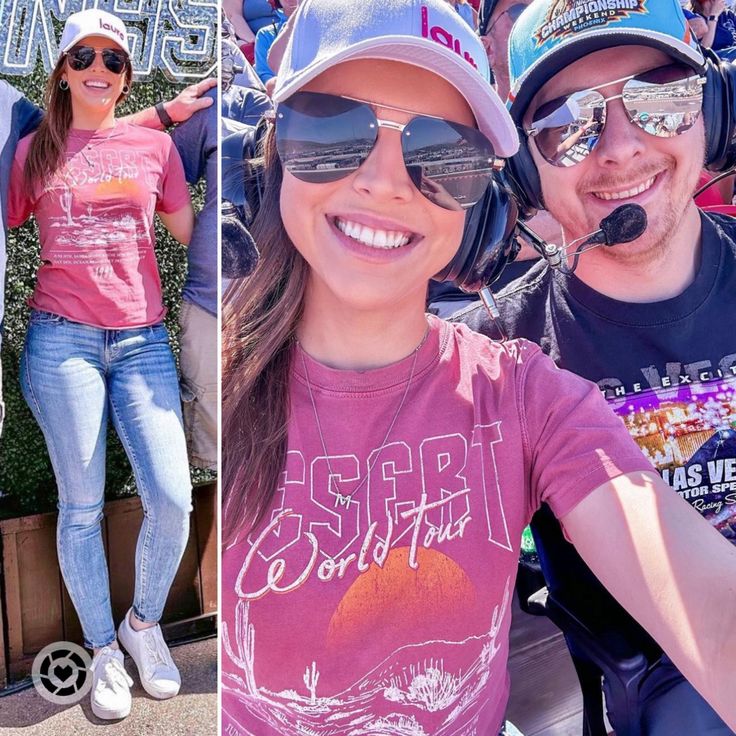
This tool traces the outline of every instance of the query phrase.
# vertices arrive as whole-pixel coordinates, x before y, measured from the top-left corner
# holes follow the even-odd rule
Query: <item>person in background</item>
[[[255,70],[261,80],[264,84],[267,92],[270,96],[275,84],[276,70],[269,65],[269,52],[275,41],[281,34],[287,22],[298,6],[300,0],[274,0],[283,16],[278,21],[262,28],[257,32],[255,43]]]
[[[183,403],[183,414],[190,465],[209,470],[217,470],[218,344],[217,240],[213,237],[217,230],[218,192],[218,119],[217,106],[213,105],[192,116],[188,121],[174,128],[171,136],[182,160],[187,181],[194,186],[203,176],[205,181],[205,197],[203,209],[197,215],[187,253],[188,271],[182,294],[182,303],[179,318],[180,361]],[[216,90],[207,93],[216,101]]]
[[[221,49],[221,81],[222,85],[221,106],[221,127],[224,136],[239,132],[247,127],[256,125],[261,116],[272,109],[272,104],[262,83],[236,43],[233,26],[224,14],[221,29],[222,42]]]
[[[58,488],[57,552],[64,581],[82,626],[85,646],[93,650],[91,703],[93,714],[102,719],[122,719],[131,711],[130,679],[125,670],[118,638],[135,661],[144,690],[157,699],[176,696],[182,682],[158,624],[188,538],[191,490],[177,371],[163,319],[165,312],[154,248],[154,212],[178,241],[189,243],[194,217],[181,161],[168,135],[115,118],[115,106],[131,93],[132,68],[125,25],[115,16],[99,10],[85,10],[68,17],[59,45],[59,56],[46,88],[46,115],[36,132],[20,141],[13,162],[8,199],[8,224],[14,228],[35,214],[41,245],[41,264],[31,302],[32,311],[20,368],[22,392],[45,437]],[[105,482],[105,441],[108,419],[112,420],[131,463],[145,514],[137,545],[134,600],[115,634],[101,525]]]
[[[249,63],[254,64],[255,37],[260,29],[274,23],[281,22],[281,14],[276,5],[276,0],[223,0],[222,7],[230,21],[234,26],[237,38]]]
[[[447,1],[465,21],[469,25],[471,29],[476,30],[478,18],[476,9],[466,0],[447,0]]]
[[[512,118],[525,136],[528,182],[538,175],[541,192],[521,196],[537,196],[562,226],[566,243],[580,242],[619,206],[638,204],[646,210],[647,229],[634,241],[583,253],[573,274],[553,269],[544,260],[495,297],[505,335],[533,340],[562,367],[596,383],[613,411],[649,455],[669,486],[664,491],[697,514],[727,541],[720,552],[730,557],[736,546],[736,499],[723,473],[736,465],[735,396],[736,386],[736,220],[700,213],[692,198],[706,157],[706,127],[730,132],[732,109],[717,109],[727,120],[704,120],[703,106],[706,63],[703,53],[689,33],[677,0],[643,0],[641,11],[615,14],[591,32],[582,13],[579,29],[536,43],[544,28],[562,19],[564,8],[553,0],[535,0],[515,24],[510,39]],[[736,720],[719,715],[701,695],[702,690],[668,652],[651,665],[639,691],[643,736],[689,735],[732,736]],[[496,324],[481,307],[472,307],[453,318],[485,334],[497,336]],[[720,633],[732,624],[725,620],[708,634],[715,650],[701,660],[706,667],[719,658]],[[673,539],[673,554],[689,554],[695,544],[686,534]],[[707,587],[734,586],[734,580],[713,576]],[[609,718],[615,730],[623,715],[609,705]],[[578,100],[586,100],[587,110],[581,114]],[[733,674],[736,655],[727,664]],[[647,117],[636,114],[646,104]]]
[[[688,22],[689,27],[696,39],[701,43],[708,31],[708,24],[705,18],[693,12],[686,7],[682,7],[683,13]],[[685,4],[689,5],[689,2]]]
[[[722,52],[726,49],[736,46],[736,14],[726,7],[725,0],[692,0],[692,10],[704,19],[707,24],[707,31],[699,40],[704,47],[710,48],[717,52]]]

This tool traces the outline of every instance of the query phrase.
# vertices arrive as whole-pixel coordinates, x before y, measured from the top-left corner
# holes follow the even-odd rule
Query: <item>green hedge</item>
[[[8,265],[6,277],[4,335],[2,346],[3,391],[6,406],[6,414],[0,448],[0,517],[15,516],[52,510],[56,505],[56,489],[53,473],[43,437],[20,392],[18,370],[29,314],[27,299],[32,293],[39,261],[39,248],[36,226],[33,221],[20,228],[10,231],[8,241]],[[157,255],[164,291],[164,299],[169,311],[166,320],[172,339],[173,350],[178,354],[178,319],[181,291],[186,275],[186,253],[184,248],[173,240],[157,222]],[[106,498],[114,498],[136,493],[130,468],[121,445],[111,428],[108,434],[108,453]],[[174,97],[182,87],[170,83],[160,72],[151,82],[134,84],[129,98],[117,113],[123,115],[152,105],[159,100]],[[33,74],[26,77],[4,77],[34,102],[41,104],[47,74],[39,63]],[[202,206],[203,185],[192,191],[196,211]],[[193,469],[193,482],[209,480],[213,475]]]

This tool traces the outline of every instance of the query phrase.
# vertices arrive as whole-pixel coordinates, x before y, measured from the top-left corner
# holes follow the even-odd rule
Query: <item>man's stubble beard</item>
[[[601,246],[592,251],[590,255],[608,262],[635,268],[645,268],[654,266],[666,258],[675,235],[688,210],[700,174],[699,170],[690,176],[678,198],[677,204],[670,198],[678,193],[670,188],[656,201],[649,205],[647,215],[656,214],[655,224],[657,232],[650,232],[649,224],[643,235],[634,242],[615,245],[611,247]],[[582,228],[571,222],[572,227],[566,226],[564,209],[555,207],[549,211],[560,223],[567,243],[572,242],[575,238],[584,237],[600,228],[600,223],[586,220]],[[597,179],[593,188],[584,181],[580,184],[581,191],[602,190],[626,183],[610,178],[605,181]],[[646,179],[648,171],[643,169],[639,178]],[[652,171],[661,170],[661,162],[657,166],[649,167]],[[678,171],[674,166],[668,166],[668,172]],[[573,229],[577,234],[571,235]],[[632,177],[626,177],[629,182]]]

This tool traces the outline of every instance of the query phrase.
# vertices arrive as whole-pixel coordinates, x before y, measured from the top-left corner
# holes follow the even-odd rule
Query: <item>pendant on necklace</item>
[[[335,491],[335,508],[342,506],[349,508],[352,501],[352,494],[346,495],[341,494],[339,491]]]

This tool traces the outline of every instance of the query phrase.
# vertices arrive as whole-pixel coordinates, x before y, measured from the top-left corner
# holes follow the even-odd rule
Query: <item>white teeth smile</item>
[[[382,249],[391,249],[400,247],[406,245],[411,239],[411,233],[404,233],[396,231],[389,231],[374,229],[364,225],[339,218],[335,218],[335,225],[340,231],[349,237],[367,246]]]
[[[89,80],[85,82],[84,81],[84,85],[88,87],[92,87],[97,88],[106,89],[111,85],[101,80]]]
[[[610,192],[591,192],[596,197],[605,200],[618,200],[633,197],[646,191],[652,187],[656,179],[656,175],[637,187],[624,191],[612,193]]]

